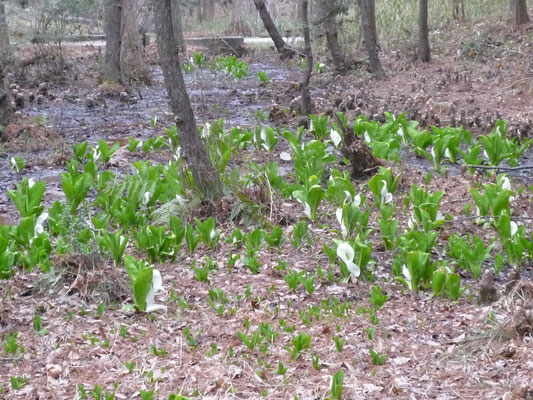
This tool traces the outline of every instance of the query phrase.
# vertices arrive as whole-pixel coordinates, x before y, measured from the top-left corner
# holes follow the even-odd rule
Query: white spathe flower
[[[393,199],[393,195],[389,192],[388,191],[387,187],[387,183],[384,179],[383,182],[384,184],[382,189],[381,190],[381,205],[391,203]]]
[[[92,151],[93,159],[95,162],[99,159],[101,154],[100,153],[97,148],[93,148],[93,153]]]
[[[440,210],[437,210],[435,221],[437,221],[444,220],[444,216],[442,214]]]
[[[311,120],[309,128],[309,131],[313,131],[314,129],[313,121]]]
[[[312,219],[311,216],[311,210],[310,205],[305,201],[300,200],[302,199],[296,198],[298,202],[300,202],[304,207],[304,212],[306,216],[310,219]]]
[[[451,158],[451,154],[449,148],[446,148],[444,154],[445,157],[447,158]]]
[[[510,181],[508,177],[504,176],[502,179],[502,189],[507,190],[512,190]]]
[[[502,179],[502,189],[512,191],[512,187],[510,181],[508,177],[504,176]],[[509,199],[510,203],[511,202],[515,200],[515,197],[514,196],[510,196]]]
[[[432,146],[430,153],[432,157],[433,161],[433,165],[435,169],[437,168],[436,161],[436,154],[433,147]]]
[[[37,218],[36,223],[34,229],[34,237],[36,237],[40,234],[44,232],[44,228],[43,226],[44,222],[48,219],[49,214],[47,213],[43,213]]]
[[[409,229],[413,230],[415,228],[417,224],[415,220],[411,217],[411,219],[410,217],[407,224]]]
[[[344,191],[345,195],[345,201],[343,202],[347,203],[351,203],[353,201],[352,196],[352,194],[348,191],[346,190]],[[359,199],[360,201],[360,196]]]
[[[29,178],[28,183],[29,188],[32,188],[34,186],[35,182],[33,178]]]
[[[342,142],[342,138],[338,132],[336,130],[332,129],[331,128],[330,134],[331,140],[332,140],[335,147],[338,148],[341,142]]]
[[[146,191],[143,197],[143,205],[146,206],[149,202],[151,197],[151,193],[148,191],[147,193]]]
[[[346,239],[348,233],[347,230],[345,223],[344,225],[343,216],[343,210],[342,208],[338,208],[336,211],[336,217],[341,227],[341,230],[343,238]]]
[[[161,275],[159,271],[154,269],[153,271],[152,284],[151,288],[146,297],[146,312],[160,311],[166,311],[167,307],[159,304],[155,304],[155,295],[158,291],[163,289],[162,283],[162,279]]]
[[[212,241],[215,237],[216,235],[216,231],[214,228],[210,233],[210,238]]]
[[[11,169],[16,170],[18,173],[19,171],[19,170],[17,162],[15,158],[13,157],[11,157],[10,161],[10,165]]]
[[[511,221],[510,224],[510,230],[511,238],[517,233],[518,227],[517,223],[515,221]]]
[[[412,285],[412,278],[409,270],[406,266],[405,263],[402,267],[402,272],[409,289],[409,290],[413,290]]]
[[[352,204],[356,206],[356,207],[360,207],[361,203],[361,197],[359,194],[355,196],[352,202]]]
[[[404,131],[402,126],[400,126],[397,133],[398,133],[398,135],[403,139],[401,140],[405,140],[405,136]]]
[[[346,242],[343,242],[338,245],[337,250],[337,256],[343,261],[353,277],[358,277],[360,274],[360,269],[353,261],[355,254],[354,250],[350,244]]]
[[[369,144],[371,143],[371,139],[370,136],[366,130],[364,134],[364,139],[365,143]]]
[[[485,149],[483,151],[484,156],[488,161],[489,157],[488,154]]]

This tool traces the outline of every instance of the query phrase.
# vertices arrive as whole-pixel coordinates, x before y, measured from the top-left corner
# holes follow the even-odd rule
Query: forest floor
[[[533,264],[525,259],[520,271],[523,279],[516,290],[504,291],[509,268],[495,279],[501,299],[489,306],[478,306],[478,282],[465,274],[462,281],[467,290],[458,301],[434,297],[428,291],[410,292],[391,275],[392,252],[380,245],[378,213],[365,180],[353,185],[368,197],[370,204],[375,283],[363,279],[346,282],[316,277],[314,293],[309,294],[301,285],[291,291],[284,278],[289,271],[299,271],[310,276],[331,263],[322,248],[336,237],[330,228],[337,226],[334,209],[321,205],[319,220],[308,224],[310,244],[293,245],[288,239],[278,250],[263,246],[257,254],[261,273],[251,275],[240,260],[230,269],[227,255],[245,251],[222,241],[213,251],[201,244],[192,256],[184,251],[175,262],[158,264],[166,289],[157,301],[168,306],[167,313],[142,314],[124,311],[123,304],[132,301],[124,270],[117,270],[111,261],[96,254],[55,257],[53,274],[19,272],[0,286],[0,337],[5,344],[7,335],[18,331],[18,350],[0,355],[0,399],[82,399],[80,385],[89,391],[98,385],[111,392],[116,383],[115,399],[141,399],[140,391],[155,390],[155,398],[165,399],[172,393],[201,398],[271,399],[318,399],[330,396],[331,378],[337,371],[344,370],[344,398],[379,399],[533,399],[533,331],[519,332],[515,310],[533,303]],[[415,63],[402,52],[383,52],[388,78],[378,82],[361,69],[341,78],[327,71],[311,81],[317,113],[343,110],[351,123],[359,113],[380,121],[383,111],[404,112],[423,126],[462,124],[474,134],[489,133],[497,117],[510,122],[510,133],[524,138],[533,136],[533,87],[530,43],[524,43],[524,32],[510,34],[496,26],[467,45],[457,43],[446,52],[437,53],[429,65]],[[4,225],[16,224],[18,216],[6,193],[25,177],[46,181],[45,205],[64,199],[60,175],[72,154],[72,145],[86,140],[94,146],[99,139],[127,144],[129,136],[146,141],[172,123],[160,69],[152,64],[152,83],[127,89],[129,96],[120,98],[121,89],[103,90],[98,81],[101,48],[76,46],[67,50],[68,67],[62,82],[43,75],[18,79],[16,70],[8,77],[28,94],[44,81],[48,87],[42,104],[28,104],[0,147],[0,222]],[[273,55],[250,56],[248,78],[238,81],[208,70],[185,76],[199,124],[223,118],[225,127],[263,125],[296,127],[303,120],[290,112],[298,97],[299,65],[281,65]],[[440,210],[454,217],[440,229],[435,253],[446,259],[445,240],[454,232],[471,233],[490,241],[496,233],[460,214],[472,200],[469,190],[476,182],[490,182],[488,176],[463,174],[458,166],[450,165],[448,174],[434,174],[428,189],[445,191]],[[265,227],[280,225],[291,238],[294,224],[305,219],[302,205],[277,195],[263,201]],[[399,210],[413,183],[423,187],[430,163],[405,151],[400,163],[390,164],[395,175],[403,175],[394,200]],[[247,168],[247,161],[278,162],[280,174],[287,178],[294,166],[280,156],[290,148],[282,139],[273,153],[246,149],[230,162],[233,167]],[[108,165],[116,174],[130,171],[131,162],[150,159],[165,164],[171,157],[169,150],[149,155],[120,148]],[[194,216],[214,216],[224,238],[231,237],[236,223],[229,219],[235,199],[228,199],[215,207],[195,211]],[[533,212],[533,193],[527,189],[517,195],[513,207],[528,230]],[[198,282],[190,265],[207,257],[218,263],[208,282]],[[370,289],[376,284],[389,296],[374,321],[365,310],[370,308]],[[296,333],[310,334],[311,344],[293,359],[289,353]],[[532,170],[508,173],[515,187],[533,184]],[[260,331],[261,343],[249,349],[238,336],[238,330],[249,336]],[[9,169],[9,159],[17,154],[28,161],[22,173]],[[223,290],[228,302],[210,301],[210,290]],[[265,70],[272,82],[265,87],[258,81],[257,72]],[[15,391],[10,377],[27,377],[27,383]],[[34,316],[39,314],[46,332],[35,332]],[[400,230],[406,229],[409,215],[399,213]],[[386,357],[381,365],[370,357],[370,350]],[[533,163],[532,149],[521,158],[521,164]],[[132,246],[125,252],[141,257]],[[336,349],[335,339],[346,343]]]

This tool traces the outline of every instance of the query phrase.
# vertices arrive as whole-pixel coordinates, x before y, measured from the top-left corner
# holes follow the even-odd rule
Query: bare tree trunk
[[[521,25],[529,22],[529,19],[526,0],[510,0],[511,16],[512,27],[515,28]]]
[[[171,0],[171,14],[173,29],[173,31],[178,48],[179,51],[182,52],[185,50],[185,42],[184,38],[182,21],[180,0]]]
[[[3,66],[0,62],[0,126],[5,126],[8,122],[13,113],[13,109],[9,100],[8,94],[4,82]]]
[[[464,22],[465,18],[464,1],[465,0],[452,0],[452,11],[454,20],[458,21],[459,22]]]
[[[336,2],[332,0],[320,0],[319,6],[320,12],[320,16],[325,34],[327,45],[331,53],[334,64],[337,72],[344,74],[346,67],[344,57],[341,47],[338,40],[338,35],[336,19]]]
[[[307,116],[312,113],[312,103],[309,86],[313,68],[313,58],[308,17],[308,0],[301,0],[302,19],[306,56],[307,67],[305,71],[303,81],[301,85],[302,97],[302,106],[301,111],[302,115]]]
[[[120,60],[121,58],[121,17],[121,0],[104,0],[105,29],[106,37],[105,60],[104,72],[105,80],[111,82],[119,83],[122,81],[121,76]]]
[[[195,180],[197,186],[207,198],[216,199],[222,197],[222,191],[219,177],[212,164],[204,144],[199,136],[194,114],[187,92],[182,73],[174,34],[171,19],[171,0],[152,0],[160,61],[163,72],[165,83],[170,99],[171,109],[175,116],[176,125],[180,136],[180,142],[186,162]]]
[[[202,4],[202,0],[197,0],[197,20],[200,25],[203,21],[203,15]]]
[[[274,43],[276,48],[282,59],[290,58],[294,53],[293,51],[286,47],[286,43],[276,26],[265,4],[265,0],[254,0],[255,6],[261,18],[266,29]],[[301,14],[301,7],[299,7],[300,11]]]
[[[207,0],[207,3],[205,3],[205,9],[204,14],[207,21],[213,21],[215,17],[215,11],[216,5],[215,0]]]
[[[424,62],[429,62],[431,59],[429,39],[428,12],[428,0],[419,0],[419,30],[418,53],[418,60]]]
[[[4,63],[10,55],[10,44],[9,40],[8,27],[5,12],[4,1],[0,0],[0,64]]]
[[[231,21],[230,26],[231,24],[231,32],[234,34],[240,35],[245,32],[245,28],[244,13],[243,11],[244,5],[242,0],[232,0],[233,5],[232,10]]]
[[[123,82],[130,82],[135,80],[144,81],[149,81],[149,74],[144,59],[142,44],[138,32],[137,12],[138,8],[137,0],[122,0],[122,19],[121,34],[122,40],[121,44],[120,59],[122,76]]]
[[[374,0],[358,0],[361,13],[361,21],[365,43],[365,45],[369,58],[372,73],[379,78],[383,77],[385,74],[378,55],[377,39],[377,35],[375,19],[375,7]]]

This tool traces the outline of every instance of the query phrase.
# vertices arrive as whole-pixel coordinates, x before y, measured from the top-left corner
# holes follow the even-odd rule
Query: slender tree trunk
[[[255,6],[262,20],[264,25],[272,40],[276,48],[282,59],[290,58],[294,53],[293,51],[286,47],[286,43],[276,26],[267,8],[264,0],[254,0]],[[301,7],[299,7],[300,13],[301,15]]]
[[[222,191],[219,177],[212,164],[204,144],[199,136],[194,114],[186,88],[183,77],[177,49],[178,48],[173,30],[171,18],[171,0],[151,0],[153,5],[160,63],[162,68],[166,87],[170,98],[170,103],[172,111],[175,116],[176,125],[180,136],[180,142],[186,162],[195,180],[197,186],[207,198],[216,199],[222,197]]]
[[[197,19],[199,24],[203,23],[203,15],[202,4],[202,0],[197,0]]]
[[[338,33],[336,19],[336,4],[334,0],[320,0],[320,16],[325,34],[327,45],[331,53],[334,65],[335,65],[336,71],[342,74],[345,72],[346,67],[343,52],[338,40]]]
[[[130,82],[135,80],[144,81],[149,81],[148,70],[144,61],[144,57],[142,45],[138,31],[138,23],[137,19],[138,5],[137,0],[122,0],[122,18],[121,35],[122,39],[121,44],[120,58],[122,77],[123,82]]]
[[[215,17],[215,11],[216,5],[215,0],[207,0],[207,3],[205,3],[205,11],[204,13],[206,20],[211,21],[213,21]]]
[[[365,45],[369,58],[372,73],[379,78],[383,77],[385,74],[378,55],[377,38],[375,18],[375,7],[374,0],[358,0],[361,14],[361,21]]]
[[[309,86],[313,68],[313,57],[308,16],[308,0],[301,0],[302,19],[304,40],[305,44],[306,58],[307,67],[305,71],[303,81],[301,85],[302,97],[302,104],[301,113],[306,117],[312,113],[312,103]]]
[[[122,23],[121,10],[121,0],[105,0],[104,2],[105,12],[104,10],[105,20],[106,46],[105,51],[105,61],[104,72],[105,80],[108,81],[118,83],[122,81],[121,76],[120,60],[121,58],[121,27]]]
[[[3,66],[0,62],[0,126],[5,126],[8,122],[13,113],[13,109],[9,100],[9,97],[5,85],[4,81]]]
[[[424,62],[429,62],[431,59],[429,39],[428,12],[428,0],[419,0],[419,29],[418,52],[418,60]]]
[[[182,52],[185,50],[185,43],[183,31],[182,18],[180,0],[171,0],[171,15],[172,21],[173,31],[178,47],[179,51]]]
[[[529,22],[529,19],[526,0],[510,0],[511,16],[512,27],[515,28],[521,25]]]
[[[452,11],[454,20],[458,21],[459,22],[464,22],[465,18],[464,1],[465,0],[452,0]]]
[[[245,32],[244,9],[244,5],[243,0],[232,0],[233,6],[232,5],[231,26],[231,30],[233,34],[240,35]]]
[[[4,0],[0,0],[0,64],[5,62],[9,58],[10,54],[10,44],[9,40],[8,27],[5,12]]]

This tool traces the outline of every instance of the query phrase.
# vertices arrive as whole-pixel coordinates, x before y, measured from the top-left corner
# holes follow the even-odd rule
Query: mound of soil
[[[7,148],[12,151],[37,151],[50,149],[55,147],[62,142],[62,138],[58,133],[38,124],[30,119],[22,118],[14,121],[7,126],[0,137],[0,141],[4,143]]]

